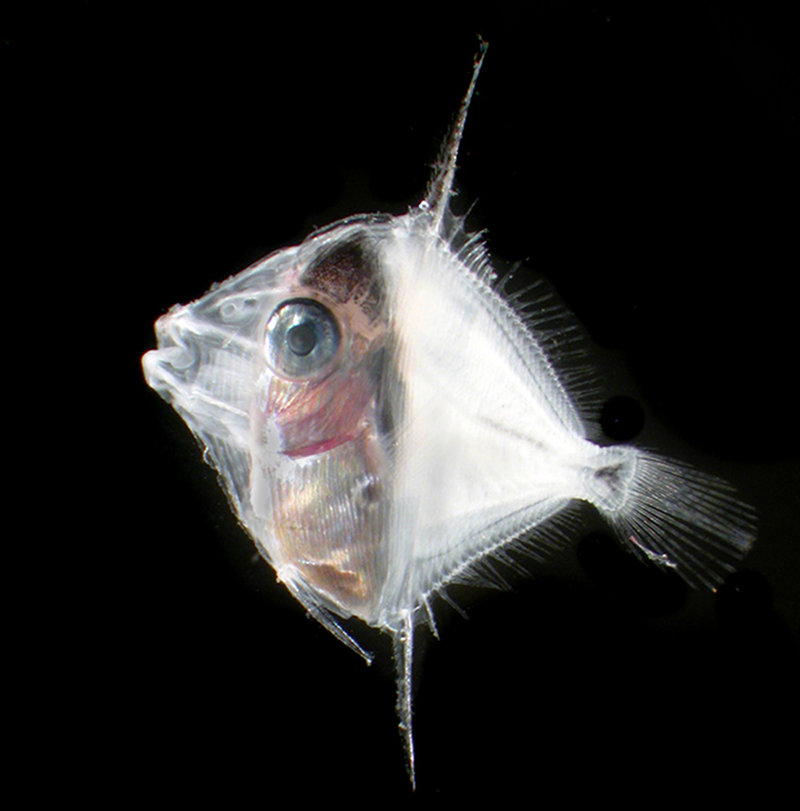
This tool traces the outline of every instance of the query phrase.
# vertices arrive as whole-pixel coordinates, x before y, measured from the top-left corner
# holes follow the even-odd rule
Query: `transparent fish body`
[[[338,624],[338,617],[356,617],[394,636],[398,679],[398,710],[413,781],[414,765],[410,690],[414,627],[423,620],[432,624],[431,597],[524,537],[547,546],[550,521],[576,500],[588,501],[607,517],[633,552],[675,570],[693,585],[714,587],[745,553],[754,539],[753,514],[724,482],[629,446],[601,447],[589,441],[580,415],[536,335],[497,288],[491,264],[478,237],[469,237],[449,211],[457,150],[484,50],[442,159],[424,201],[404,216],[359,215],[315,233],[300,245],[277,252],[215,287],[194,303],[173,308],[156,322],[158,348],[142,358],[147,382],[175,408],[204,447],[207,461],[217,470],[234,511],[280,579],[309,612],[347,644],[370,658]]]

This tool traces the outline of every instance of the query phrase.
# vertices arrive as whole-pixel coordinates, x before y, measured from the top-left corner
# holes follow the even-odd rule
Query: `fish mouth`
[[[160,393],[174,388],[177,381],[182,379],[186,371],[192,367],[195,361],[196,354],[187,347],[183,346],[170,346],[148,351],[142,358],[143,371],[147,383]]]
[[[198,359],[198,352],[195,342],[188,340],[180,327],[177,319],[178,311],[174,309],[158,319],[155,326],[158,348],[145,353],[142,358],[143,373],[148,384],[168,400],[173,400],[177,390],[186,383],[189,376]]]
[[[193,432],[207,445],[212,441],[223,439],[239,447],[245,446],[248,429],[248,413],[243,403],[250,394],[249,388],[243,383],[248,366],[244,362],[238,369],[230,364],[222,365],[221,350],[214,345],[206,334],[207,324],[195,317],[188,307],[175,307],[157,320],[155,329],[158,348],[147,352],[142,358],[143,373],[147,384],[176,409]]]

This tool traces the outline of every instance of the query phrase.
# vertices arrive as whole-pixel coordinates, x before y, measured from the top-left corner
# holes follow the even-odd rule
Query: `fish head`
[[[143,356],[146,381],[177,410],[205,449],[205,457],[218,472],[235,513],[281,578],[297,596],[308,595],[340,614],[369,615],[378,596],[384,566],[380,544],[386,511],[386,483],[392,439],[385,368],[389,338],[387,283],[380,259],[380,242],[392,218],[371,216],[347,220],[315,233],[300,245],[275,253],[215,287],[195,302],[176,306],[159,318],[155,326],[158,348]]]

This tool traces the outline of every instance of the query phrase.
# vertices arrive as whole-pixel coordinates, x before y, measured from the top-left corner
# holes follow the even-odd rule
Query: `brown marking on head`
[[[308,266],[301,276],[299,283],[323,294],[331,300],[343,305],[351,302],[357,305],[371,324],[380,317],[385,295],[378,258],[365,236],[354,235],[323,250]]]

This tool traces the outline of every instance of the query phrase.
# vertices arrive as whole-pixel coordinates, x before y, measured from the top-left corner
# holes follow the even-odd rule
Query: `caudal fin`
[[[673,569],[693,587],[714,589],[734,570],[753,544],[756,536],[756,514],[752,507],[741,501],[733,487],[723,480],[700,472],[688,465],[631,447],[606,448],[614,456],[594,473],[595,489],[605,488],[605,497],[591,499],[614,527],[624,541],[640,556]]]

